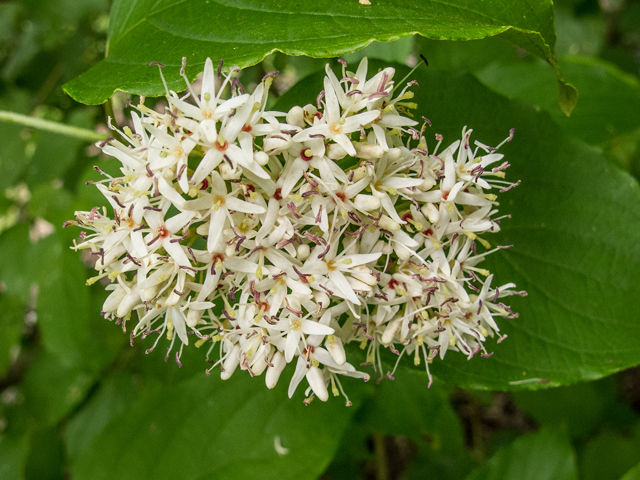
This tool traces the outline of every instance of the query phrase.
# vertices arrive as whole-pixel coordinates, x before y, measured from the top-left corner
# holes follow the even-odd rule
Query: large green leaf
[[[499,93],[533,104],[548,112],[564,131],[594,145],[603,143],[622,133],[630,132],[640,127],[640,82],[637,77],[623,72],[614,65],[599,59],[584,57],[568,56],[559,59],[561,68],[572,80],[581,93],[581,99],[569,119],[557,107],[554,96],[556,87],[554,77],[544,63],[539,61],[523,62],[512,64],[493,63],[477,73],[480,80]]]
[[[267,390],[261,377],[253,379],[241,372],[225,383],[217,376],[208,378],[202,373],[191,379],[147,395],[127,407],[123,413],[112,420],[86,450],[82,451],[73,469],[73,478],[97,480],[117,478],[121,480],[203,479],[207,478],[240,480],[245,479],[316,479],[326,467],[333,455],[355,409],[346,407],[336,398],[326,404],[316,401],[306,408],[299,391],[292,401],[286,398],[286,380],[282,378],[276,390]],[[275,447],[277,439],[289,452],[280,456]],[[361,404],[363,400],[354,398],[356,404]]]
[[[6,479],[19,480],[24,479],[24,469],[27,457],[29,446],[29,435],[23,432],[13,434],[4,434],[0,435],[0,478]]]
[[[639,463],[628,471],[625,474],[620,480],[640,480],[640,463]]]
[[[605,430],[589,442],[581,453],[579,465],[582,479],[587,480],[617,480],[640,461],[640,423],[636,423],[633,429],[622,434],[614,431]]]
[[[76,100],[90,104],[104,103],[116,90],[148,95],[158,95],[164,92],[156,67],[149,67],[150,62],[160,62],[168,66],[165,73],[170,88],[182,91],[185,82],[178,76],[182,56],[188,57],[187,75],[192,78],[201,71],[205,58],[223,59],[227,65],[249,66],[258,63],[268,54],[278,51],[291,55],[306,55],[314,57],[334,57],[358,50],[375,40],[390,41],[416,34],[434,39],[467,40],[498,36],[524,48],[555,66],[554,48],[556,37],[553,25],[553,6],[551,0],[488,0],[416,1],[406,0],[375,0],[371,6],[360,5],[356,1],[302,0],[293,4],[286,2],[264,2],[260,0],[163,0],[116,0],[112,8],[107,57],[80,77],[66,84],[65,89]],[[566,97],[575,97],[575,90],[560,81]],[[565,107],[573,108],[570,101]]]
[[[522,180],[522,186],[500,195],[501,213],[514,217],[502,220],[500,234],[487,238],[494,244],[515,246],[491,255],[484,266],[496,274],[496,284],[514,282],[529,293],[528,298],[511,297],[509,302],[521,317],[502,321],[499,327],[510,337],[499,345],[492,341],[487,345],[496,354],[487,359],[475,358],[468,362],[464,355],[451,352],[443,361],[435,360],[431,371],[443,380],[468,388],[505,390],[563,385],[598,378],[640,363],[640,321],[640,282],[636,279],[640,260],[640,191],[637,181],[605,160],[598,150],[566,137],[547,115],[493,93],[469,75],[458,75],[421,69],[413,74],[421,86],[415,89],[415,100],[421,109],[415,113],[427,115],[434,125],[427,134],[431,140],[436,132],[443,134],[446,142],[457,140],[464,125],[475,128],[472,138],[494,146],[506,137],[510,128],[515,127],[515,139],[500,149],[512,166],[506,172],[510,180]],[[292,105],[313,102],[308,93],[321,89],[322,77],[306,78],[284,96],[276,108],[284,111]],[[402,78],[406,68],[395,74]]]
[[[519,438],[511,446],[501,450],[488,461],[486,465],[480,467],[467,477],[468,480],[578,480],[575,455],[569,441],[563,433],[549,429],[544,429],[537,433]]]

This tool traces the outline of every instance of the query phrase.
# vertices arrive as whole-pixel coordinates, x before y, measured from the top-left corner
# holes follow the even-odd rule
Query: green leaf
[[[13,184],[23,173],[27,166],[30,159],[26,152],[27,142],[22,136],[24,130],[23,126],[0,123],[0,190],[3,190]],[[9,90],[0,100],[0,110],[9,110],[22,113],[27,113],[29,106],[29,97],[27,92],[20,90]]]
[[[536,61],[509,65],[494,63],[478,73],[479,79],[495,91],[538,106],[549,113],[557,124],[566,132],[579,138],[590,144],[601,144],[609,140],[615,135],[633,131],[640,126],[640,83],[636,77],[622,72],[615,66],[602,60],[584,57],[565,57],[560,59],[561,68],[579,89],[581,93],[581,100],[569,119],[558,110],[555,98],[556,80],[544,62]]]
[[[577,438],[583,437],[596,431],[605,425],[610,428],[625,427],[635,421],[635,414],[628,404],[621,402],[618,396],[617,379],[614,375],[595,382],[582,383],[566,387],[536,391],[514,392],[513,396],[519,407],[528,413],[537,423],[552,426],[564,425],[572,437]]]
[[[129,375],[118,375],[107,378],[98,391],[82,409],[71,419],[66,428],[66,446],[69,457],[73,460],[77,458],[87,449],[91,446],[92,442],[101,432],[110,420],[122,412],[136,397],[136,385],[133,377]]]
[[[516,2],[462,0],[413,2],[409,0],[376,0],[369,7],[354,2],[338,2],[326,0],[303,0],[294,4],[271,4],[253,0],[214,1],[208,0],[189,1],[121,0],[114,3],[111,15],[107,57],[83,75],[65,85],[65,91],[78,101],[90,104],[102,104],[117,90],[147,95],[157,95],[165,93],[156,68],[148,66],[152,62],[160,62],[168,66],[164,72],[170,89],[184,90],[184,82],[179,76],[180,63],[183,56],[188,58],[187,74],[192,79],[201,71],[206,57],[224,60],[227,65],[249,66],[260,62],[266,55],[278,51],[291,55],[305,55],[313,57],[335,57],[361,49],[373,41],[387,42],[416,34],[433,39],[448,40],[468,40],[496,36],[509,41],[552,63],[555,59],[554,48],[556,37],[553,25],[553,6],[550,0],[520,0]]]
[[[394,374],[395,380],[384,379],[376,387],[374,396],[366,403],[358,415],[358,420],[373,430],[388,435],[405,435],[415,440],[428,437],[432,450],[463,449],[463,438],[461,425],[449,401],[449,389],[440,383],[436,384],[429,388],[421,371],[404,366]]]
[[[40,425],[46,426],[53,425],[82,401],[93,380],[80,365],[74,366],[66,366],[54,355],[44,353],[39,355],[29,367],[24,380],[20,387],[25,400],[25,406],[28,416],[32,418]]]
[[[17,297],[0,293],[0,311],[3,313],[0,316],[0,331],[3,333],[0,336],[0,377],[5,374],[10,364],[13,349],[19,342],[23,330],[25,310],[23,303]]]
[[[638,464],[632,468],[619,479],[621,480],[640,480],[640,463]]]
[[[86,147],[87,142],[52,132],[38,131],[33,133],[37,145],[28,169],[26,181],[32,187],[44,182],[60,179],[69,168],[73,165],[78,153],[79,148]],[[92,119],[94,111],[86,109],[76,110],[69,116],[68,125],[79,127],[93,124]]]
[[[566,436],[559,431],[551,429],[544,429],[539,432],[519,438],[510,446],[499,451],[484,466],[477,468],[466,480],[577,480],[578,477],[574,452]]]
[[[508,302],[521,317],[499,321],[501,332],[509,335],[499,346],[492,339],[486,347],[496,353],[490,358],[474,357],[470,362],[464,355],[453,352],[442,361],[435,359],[431,370],[438,378],[465,388],[506,390],[543,388],[593,380],[640,363],[640,324],[638,320],[640,284],[637,279],[640,257],[640,190],[637,181],[605,160],[598,150],[566,137],[546,114],[493,93],[469,75],[419,69],[413,75],[422,87],[415,88],[416,116],[426,114],[434,124],[426,133],[429,147],[433,150],[435,133],[444,134],[445,145],[459,139],[463,125],[475,128],[472,138],[492,146],[500,143],[514,126],[515,138],[500,149],[512,166],[507,171],[507,179],[523,181],[519,187],[500,195],[500,213],[513,216],[502,220],[500,233],[486,238],[494,245],[514,245],[512,249],[496,251],[482,266],[495,274],[495,286],[511,282],[530,293],[527,298],[510,297]],[[309,104],[308,92],[321,89],[322,76],[306,78],[283,96],[275,108],[282,111],[295,104]],[[408,69],[403,68],[395,74],[401,79]]]
[[[31,436],[31,440],[30,451],[26,461],[25,476],[25,480],[60,480],[64,478],[64,451],[58,427],[53,426],[34,431]]]
[[[20,480],[24,478],[24,470],[29,449],[29,435],[24,432],[19,433],[0,435],[0,478],[15,480]]]
[[[68,367],[82,365],[87,371],[97,371],[114,358],[123,339],[117,327],[98,317],[99,305],[91,305],[91,289],[85,285],[86,271],[82,264],[79,253],[74,252],[54,234],[34,244],[32,256],[33,264],[39,267],[41,272],[38,279],[39,291],[37,304],[38,322],[42,335],[43,345],[46,351],[57,356],[64,365]],[[100,286],[95,287],[100,290]]]
[[[605,431],[587,444],[580,456],[580,465],[581,477],[585,480],[617,480],[628,470],[640,461],[640,423],[636,423],[631,435],[622,435],[616,432]]]
[[[411,465],[412,478],[463,478],[474,466],[464,445],[463,428],[458,417],[449,400],[452,389],[441,382],[436,382],[429,388],[424,376],[423,372],[410,366],[405,365],[398,368],[393,381],[385,378],[376,386],[373,397],[367,401],[357,416],[357,423],[372,431],[394,436],[403,435],[412,440],[418,452],[418,457]]]
[[[217,377],[206,378],[203,372],[195,378],[144,396],[127,407],[125,411],[110,422],[87,450],[83,451],[73,468],[73,479],[163,480],[179,478],[185,480],[209,478],[221,479],[315,479],[323,472],[333,455],[355,409],[346,407],[337,398],[325,404],[316,401],[306,408],[299,393],[291,401],[286,398],[286,379],[281,379],[276,390],[265,389],[263,377],[251,378],[247,375],[237,375],[225,383]],[[278,437],[283,447],[289,449],[288,454],[280,456],[274,446]]]

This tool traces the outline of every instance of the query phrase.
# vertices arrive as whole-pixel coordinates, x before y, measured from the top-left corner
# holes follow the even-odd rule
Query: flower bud
[[[334,335],[328,335],[325,341],[325,345],[331,356],[335,361],[339,365],[344,365],[346,362],[346,354],[343,345],[342,340],[338,336]]]
[[[330,299],[327,293],[326,293],[322,291],[314,291],[314,299],[315,301],[319,306],[321,303],[324,309],[330,305]]]
[[[272,389],[276,386],[280,376],[286,365],[287,364],[284,356],[282,352],[277,351],[274,355],[271,361],[272,366],[268,367],[265,379],[266,386],[270,389]]]
[[[102,307],[102,311],[106,313],[110,313],[116,311],[118,307],[126,295],[126,291],[118,285],[114,291],[107,297]]]
[[[379,209],[381,205],[381,203],[379,199],[371,195],[361,194],[357,194],[353,201],[355,208],[361,211],[367,212]]]
[[[397,231],[401,229],[401,226],[395,221],[386,215],[383,214],[378,224],[380,228],[393,232],[393,231]]]
[[[219,167],[221,177],[225,180],[230,180],[228,181],[237,180],[241,178],[242,171],[236,164],[232,167],[227,164],[229,163],[222,162]]]
[[[254,161],[261,166],[263,166],[267,164],[269,160],[269,155],[261,151],[258,151],[254,153]]]
[[[390,148],[387,154],[387,156],[388,160],[392,162],[397,160],[401,157],[402,153],[402,152],[400,148]]]
[[[231,350],[228,354],[222,366],[221,377],[222,380],[226,380],[230,378],[238,366],[240,359],[240,346],[236,344]]]
[[[387,345],[391,343],[397,332],[401,324],[401,320],[399,318],[398,320],[394,320],[388,323],[382,335],[381,342],[383,345]]]
[[[136,305],[140,303],[140,296],[137,287],[132,289],[130,293],[126,294],[117,309],[116,314],[119,317],[124,317],[129,314]]]
[[[322,371],[318,367],[312,366],[306,374],[307,380],[311,388],[314,393],[321,401],[326,402],[329,397],[328,392]]]
[[[433,224],[438,223],[439,219],[439,212],[433,203],[427,203],[421,207],[421,211],[426,218]]]
[[[125,247],[121,244],[120,244],[108,250],[103,256],[99,257],[95,264],[95,270],[102,270],[108,266],[115,261],[126,252]]]
[[[379,145],[375,145],[364,142],[354,142],[354,146],[356,150],[356,157],[368,160],[373,160],[381,158],[385,153],[383,148]]]
[[[203,314],[203,310],[191,309],[189,309],[186,322],[187,324],[190,328],[194,328],[198,323]]]
[[[301,244],[297,247],[296,254],[296,258],[302,261],[306,260],[309,257],[310,253],[310,248],[308,244]]]
[[[293,106],[289,111],[286,116],[286,123],[297,126],[303,128],[305,127],[304,118],[304,110],[299,106]]]
[[[328,145],[326,154],[330,159],[335,160],[340,160],[344,158],[347,154],[346,150],[339,144],[335,143],[331,143],[333,144]]]

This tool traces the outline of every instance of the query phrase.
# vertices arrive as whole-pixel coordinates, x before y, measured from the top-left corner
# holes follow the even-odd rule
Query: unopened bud
[[[421,211],[426,218],[433,224],[437,224],[439,220],[439,212],[433,203],[426,203],[421,207]]]
[[[386,215],[383,214],[378,224],[380,228],[393,232],[393,231],[397,231],[401,229],[401,226],[395,221]]]
[[[305,127],[304,118],[304,110],[299,106],[295,106],[286,114],[286,121],[288,124],[297,126],[303,128]]]
[[[331,143],[333,144],[328,145],[326,154],[330,159],[335,160],[340,160],[344,158],[347,154],[346,150],[339,144],[335,143]]]
[[[271,361],[272,366],[268,367],[265,379],[266,386],[270,389],[272,389],[276,386],[280,376],[286,365],[287,364],[284,356],[282,352],[277,351],[274,355]]]
[[[355,208],[361,211],[367,212],[379,209],[381,205],[381,203],[379,199],[371,195],[361,194],[357,194],[353,201]]]
[[[306,375],[307,380],[311,388],[314,393],[321,401],[325,402],[328,400],[329,396],[325,381],[321,370],[317,366],[312,366],[309,370]]]
[[[269,160],[269,155],[261,151],[258,151],[254,153],[254,161],[260,165],[263,166],[267,164]]]
[[[226,380],[230,378],[238,366],[240,359],[240,346],[236,344],[231,350],[228,354],[223,364],[221,374],[221,379]]]

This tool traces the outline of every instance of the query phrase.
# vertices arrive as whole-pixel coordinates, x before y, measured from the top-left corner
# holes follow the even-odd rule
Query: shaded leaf
[[[327,466],[356,408],[345,408],[343,403],[335,400],[324,404],[316,401],[306,408],[299,393],[292,401],[286,398],[286,381],[282,378],[275,390],[266,390],[262,377],[252,379],[246,375],[235,375],[231,381],[223,382],[217,377],[208,378],[202,373],[195,378],[144,396],[127,407],[124,412],[110,422],[87,450],[82,452],[73,469],[73,478],[95,480],[116,478],[121,479],[197,479],[208,478],[241,480],[256,477],[256,471],[262,479],[315,479]],[[284,448],[289,449],[288,454],[280,456],[274,448],[277,436]]]
[[[544,429],[537,433],[518,438],[512,445],[499,451],[483,466],[478,468],[468,476],[467,480],[559,480],[577,480],[578,477],[574,452],[566,436],[559,431],[551,429]]]
[[[628,472],[623,475],[620,480],[640,480],[640,463],[635,466],[635,467],[631,468]]]
[[[596,437],[587,444],[580,456],[580,464],[581,478],[588,480],[615,480],[621,477],[628,470],[640,461],[640,424],[636,424],[631,435],[623,435],[617,432],[605,431]]]
[[[68,454],[72,461],[77,458],[87,449],[91,446],[93,440],[99,435],[110,420],[122,412],[136,397],[137,390],[133,377],[128,375],[116,375],[106,379],[98,391],[82,409],[71,419],[66,428],[65,443]]]
[[[557,124],[566,132],[579,138],[590,144],[601,144],[611,139],[614,135],[632,131],[640,126],[640,83],[636,77],[620,71],[617,67],[602,60],[583,57],[563,57],[560,62],[562,69],[580,91],[580,100],[569,119],[558,110],[555,100],[556,81],[553,75],[543,62],[525,62],[510,65],[495,63],[478,72],[479,79],[493,89],[503,94],[538,106],[549,113]]]
[[[529,414],[539,423],[554,426],[564,425],[572,437],[582,437],[592,433],[604,425],[614,428],[619,427],[624,427],[635,421],[635,414],[629,406],[619,400],[617,392],[617,379],[614,375],[595,382],[582,383],[567,387],[537,391],[530,391],[514,392],[513,396],[518,405]]]
[[[2,313],[0,316],[0,331],[3,333],[0,336],[0,376],[4,375],[12,360],[11,356],[14,346],[18,344],[21,336],[24,323],[24,319],[25,309],[23,303],[16,297],[0,293],[0,310]]]
[[[29,435],[23,431],[22,433],[8,434],[0,435],[0,478],[15,480],[20,480],[24,478],[24,469],[26,462],[29,446]]]
[[[34,419],[38,424],[48,426],[56,423],[82,401],[93,381],[93,377],[79,366],[64,366],[56,356],[42,353],[30,366],[20,388],[25,400],[25,407],[28,416]]]

